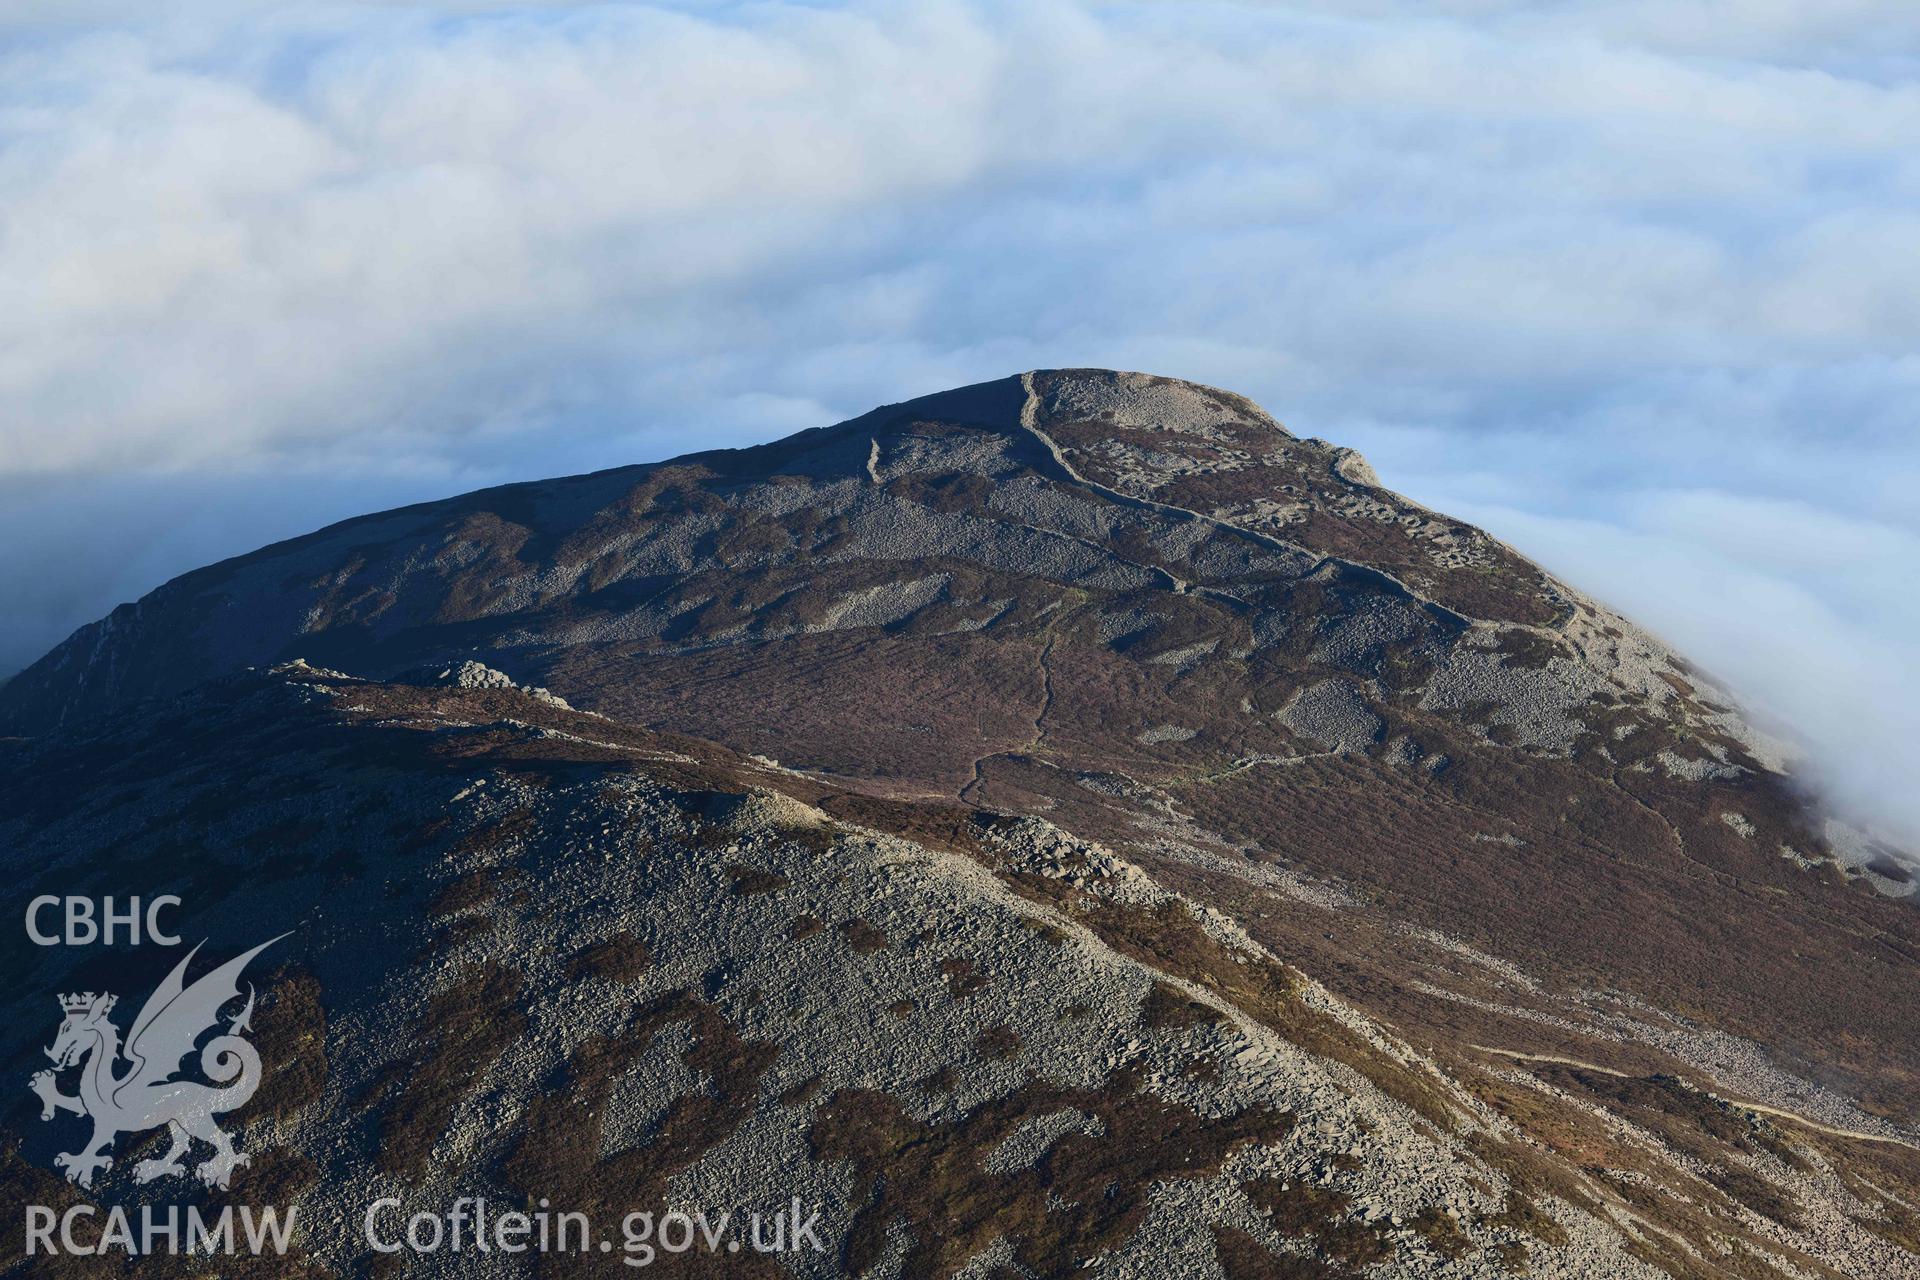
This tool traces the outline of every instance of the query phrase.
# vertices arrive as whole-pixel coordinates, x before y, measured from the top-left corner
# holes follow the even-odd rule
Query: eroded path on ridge
[[[1835,1137],[1902,1146],[1920,1151],[1920,1143],[1899,1137],[1831,1126],[1792,1111],[1723,1095],[1712,1091],[1705,1091],[1711,1097],[1734,1107],[1794,1122],[1812,1130]],[[1588,1061],[1553,1055],[1536,1054],[1470,1043],[1467,1048],[1518,1061],[1546,1063],[1591,1071],[1617,1078],[1630,1079],[1637,1078],[1633,1074]]]

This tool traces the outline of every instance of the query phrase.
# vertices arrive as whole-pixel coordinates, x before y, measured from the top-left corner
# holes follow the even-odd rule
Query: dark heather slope
[[[375,1260],[358,1236],[367,1205],[384,1196],[440,1215],[464,1195],[504,1207],[549,1201],[617,1239],[622,1215],[677,1206],[743,1213],[803,1200],[825,1252],[656,1255],[646,1273],[676,1276],[1128,1276],[1159,1280],[1523,1275],[1583,1280],[1833,1279],[1914,1275],[1920,1149],[1763,1111],[1748,1097],[1593,1046],[1622,1073],[1446,1046],[1428,1051],[1357,1011],[1202,903],[1041,819],[871,796],[694,740],[579,712],[471,663],[433,685],[368,682],[297,663],[233,676],[41,738],[0,740],[0,769],[19,783],[0,818],[0,863],[26,893],[124,893],[129,880],[182,896],[179,931],[220,962],[276,933],[251,1024],[266,1084],[225,1122],[250,1160],[224,1193],[135,1178],[160,1138],[130,1139],[84,1192],[51,1172],[86,1126],[70,1114],[44,1121],[24,1088],[6,1106],[0,1216],[20,1222],[27,1205],[225,1203],[298,1211],[295,1257],[221,1260],[228,1280],[378,1276],[631,1276],[621,1253],[478,1258],[471,1250]],[[148,951],[16,944],[0,999],[5,1071],[24,1084],[61,1012],[51,993],[86,990],[138,1001],[162,974]],[[22,1259],[20,1233],[0,1236],[0,1274],[205,1277],[205,1258]]]
[[[766,446],[493,490],[352,521],[187,575],[88,627],[0,691],[0,730],[38,736],[235,671],[300,657],[371,678],[474,658],[625,724],[696,735],[865,795],[1045,816],[1220,910],[1345,998],[1437,1051],[1471,1055],[1488,1046],[1686,1077],[1850,1128],[1913,1123],[1920,1101],[1920,920],[1905,856],[1816,816],[1797,794],[1777,748],[1743,722],[1724,693],[1653,639],[1476,530],[1391,493],[1353,452],[1291,435],[1244,398],[1164,378],[1084,370],[1040,372],[916,400]]]

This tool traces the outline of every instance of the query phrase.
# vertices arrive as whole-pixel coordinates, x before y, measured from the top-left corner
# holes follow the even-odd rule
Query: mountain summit
[[[736,599],[742,620],[735,643],[912,620],[935,604],[994,632],[961,581],[914,582],[864,608],[834,595],[829,581],[798,592],[778,588],[798,566],[831,579],[866,564],[937,562],[1101,592],[1191,595],[1255,616],[1261,606],[1246,590],[1300,581],[1397,597],[1444,625],[1565,626],[1574,607],[1566,590],[1484,533],[1387,492],[1355,452],[1292,436],[1249,401],[1214,389],[1131,373],[1036,372],[925,397],[772,444],[488,491],[355,520],[184,576],[78,633],[6,687],[0,709],[10,725],[30,729],[147,694],[178,691],[214,672],[304,646],[397,662],[427,653],[488,651],[520,657],[648,639],[671,641],[723,631],[714,602]]]
[[[19,848],[137,839],[153,796],[193,775],[274,824],[334,821],[252,793],[243,762],[257,752],[280,787],[315,769],[335,791],[326,812],[386,813],[355,762],[495,781],[487,809],[440,828],[417,795],[390,824],[489,920],[445,946],[475,967],[465,1004],[522,1017],[547,970],[528,966],[509,885],[566,885],[570,902],[634,900],[646,921],[587,930],[688,958],[650,1022],[732,1045],[704,1070],[713,1150],[780,1110],[785,1156],[856,1171],[839,1255],[847,1270],[949,1275],[999,1261],[1042,1275],[1155,1246],[1144,1201],[1050,1225],[1048,1205],[1098,1202],[1106,1182],[999,1155],[1010,1146],[1175,1139],[1214,1182],[1189,1225],[1229,1274],[1430,1273],[1469,1253],[1489,1267],[1534,1255],[1544,1274],[1754,1275],[1895,1274],[1919,1243],[1920,922],[1908,860],[1809,807],[1785,754],[1684,658],[1479,530],[1391,493],[1356,452],[1292,434],[1241,396],[1147,374],[1055,369],[959,388],[757,447],[500,488],[356,519],[185,575],[84,629],[0,690],[8,764],[92,816],[58,816],[25,791],[0,830]],[[865,966],[901,939],[960,937],[974,950],[921,958],[986,1024],[953,1015],[988,1063],[964,1089],[904,1094],[909,1064],[864,1038],[843,1062],[767,1011],[813,1000],[803,982],[715,922],[800,941],[805,917]],[[675,916],[638,871],[577,870],[582,814],[602,833],[636,822],[707,918]],[[126,804],[94,813],[61,777],[124,750]],[[374,882],[395,873],[365,841],[308,833],[330,856],[293,861],[323,882],[337,857]],[[1009,984],[1054,1015],[1078,1007],[1118,1040],[1020,1021]],[[976,1220],[928,1216],[971,1177],[997,1188]],[[875,981],[909,1024],[929,997],[892,969]],[[1338,1134],[1351,1153],[1286,1145],[1293,1125]],[[1255,1060],[1311,1083],[1277,1091],[1241,1078]],[[1474,1173],[1418,1190],[1409,1170],[1426,1162]],[[1336,1270],[1260,1272],[1311,1247]],[[535,1156],[512,1146],[489,1155],[511,1183]],[[1187,1176],[1149,1162],[1114,1174],[1142,1185]],[[1070,939],[1067,960],[1047,960],[1023,928]],[[1205,1042],[1207,1068],[1183,1064],[1167,1036]],[[404,931],[407,908],[371,896],[373,915]],[[1241,1149],[1299,1155],[1248,1172]],[[577,1145],[570,1120],[514,1094]],[[960,1067],[907,1054],[927,1079]],[[183,765],[169,736],[208,752]],[[210,745],[224,724],[248,752]]]

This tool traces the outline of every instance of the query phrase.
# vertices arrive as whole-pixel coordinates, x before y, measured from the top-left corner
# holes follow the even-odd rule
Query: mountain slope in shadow
[[[387,1174],[417,1188],[453,1175],[654,1189],[763,1149],[842,1197],[837,1266],[948,1275],[986,1258],[1053,1275],[1136,1248],[1210,1249],[1233,1276],[1312,1255],[1329,1267],[1424,1275],[1459,1257],[1540,1274],[1776,1274],[1899,1274],[1916,1237],[1920,939],[1907,860],[1813,811],[1782,752],[1681,656],[1479,531],[1392,494],[1354,452],[1292,435],[1240,396],[1143,374],[1041,371],[912,401],[765,446],[498,489],[354,520],[186,575],[85,629],[0,690],[16,793],[0,812],[19,873],[135,868],[328,936],[342,911],[380,922],[390,949],[311,953],[327,1079],[344,1082],[287,1124],[356,1125],[412,1155]],[[385,1034],[504,1063],[514,1083],[413,1095],[336,1041],[334,1008],[363,1035],[383,973],[407,993]],[[553,1139],[613,1161],[560,1168],[534,1150],[557,1095],[694,1072],[708,1101]],[[1189,1134],[1192,1171],[1115,1165],[1106,1183],[1207,1202],[1171,1237],[1142,1201],[1094,1209],[1095,1128],[1130,1150],[1147,1132]],[[596,1043],[542,1021],[581,981],[561,939],[594,935],[635,987],[588,985]],[[902,1022],[968,1054],[935,1062],[869,1036],[831,1073],[806,1035],[867,1033]],[[1056,1171],[993,1154],[1070,1112],[1082,1118],[1037,1149],[1079,1153]],[[385,769],[436,780],[404,802],[369,782]],[[625,815],[648,830],[645,855],[597,840]],[[311,1195],[341,1195],[353,1161],[312,1171]],[[1086,1005],[1085,1036],[1022,1017]],[[981,1221],[935,1220],[925,1206],[965,1194]],[[471,1132],[488,1107],[519,1118],[497,1141]],[[922,1026],[932,974],[957,1008]],[[978,1067],[977,1089],[907,1087]],[[419,1118],[403,1140],[384,1135],[383,1107]],[[447,901],[396,887],[422,874]]]

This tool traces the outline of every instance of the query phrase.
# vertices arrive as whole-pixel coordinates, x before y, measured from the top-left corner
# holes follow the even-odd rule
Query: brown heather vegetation
[[[727,865],[723,869],[731,883],[733,892],[739,896],[750,896],[775,892],[786,887],[791,883],[788,877],[765,869],[751,867],[736,863]]]
[[[619,1221],[636,1206],[654,1206],[665,1202],[667,1180],[728,1137],[754,1108],[761,1078],[780,1051],[775,1044],[743,1040],[725,1018],[694,994],[670,991],[641,1005],[617,1034],[591,1037],[575,1050],[552,1090],[538,1099],[504,1165],[503,1176],[530,1201],[541,1196],[599,1223]],[[685,1024],[690,1042],[682,1057],[706,1082],[705,1090],[676,1097],[645,1142],[600,1156],[602,1118],[613,1084],[667,1026]],[[744,1251],[740,1254],[661,1254],[655,1263],[668,1275],[772,1277],[783,1273],[773,1260]],[[547,1255],[536,1263],[540,1275],[630,1275],[616,1253],[613,1257]]]
[[[1354,1280],[1357,1273],[1316,1257],[1292,1254],[1276,1254],[1268,1250],[1244,1231],[1233,1228],[1217,1227],[1214,1231],[1216,1256],[1228,1280]]]
[[[886,934],[863,919],[854,918],[843,922],[838,927],[839,932],[854,952],[865,956],[888,948],[888,939]]]
[[[964,998],[984,988],[989,980],[988,976],[981,968],[977,961],[967,957],[950,957],[939,962],[938,968],[947,985],[950,994],[956,998]]]
[[[512,970],[489,961],[468,969],[429,1001],[406,1045],[396,1047],[406,1050],[361,1100],[362,1107],[379,1106],[381,1114],[377,1163],[389,1172],[410,1176],[419,1174],[463,1101],[482,1086],[487,1070],[526,1030],[521,977]]]
[[[892,1096],[870,1091],[843,1091],[828,1099],[814,1117],[811,1142],[815,1158],[851,1161],[857,1186],[866,1188],[843,1262],[856,1275],[878,1259],[889,1225],[903,1222],[914,1236],[904,1272],[931,1280],[946,1280],[996,1236],[1005,1235],[1020,1265],[1045,1277],[1064,1277],[1129,1234],[1146,1209],[1146,1189],[1168,1179],[1207,1176],[1240,1145],[1280,1141],[1292,1123],[1284,1113],[1249,1112],[1215,1121],[1145,1093],[1123,1076],[1104,1089],[1075,1091],[1032,1082],[1005,1098],[985,1103],[951,1123],[922,1124],[906,1113]],[[1032,1167],[995,1176],[982,1174],[983,1160],[1022,1124],[1065,1109],[1081,1109],[1105,1125],[1102,1136],[1066,1133]]]
[[[288,1119],[320,1099],[329,1077],[325,1050],[327,1023],[319,982],[311,974],[287,965],[263,983],[251,1036],[263,1064],[271,1064],[245,1112],[249,1121],[264,1117]]]
[[[1143,1024],[1149,1028],[1178,1030],[1199,1025],[1215,1025],[1227,1021],[1221,1011],[1191,997],[1169,983],[1156,981],[1150,989],[1142,1014]]]
[[[1391,1241],[1377,1228],[1348,1215],[1353,1198],[1343,1191],[1296,1182],[1284,1185],[1272,1179],[1260,1179],[1248,1184],[1246,1190],[1251,1202],[1266,1213],[1269,1226],[1282,1237],[1310,1242],[1317,1253],[1360,1268],[1392,1257],[1394,1250]]]
[[[1010,421],[951,421],[909,410],[767,447],[472,496],[304,539],[195,574],[0,692],[15,725],[210,684],[95,726],[0,742],[11,831],[113,830],[112,872],[227,911],[234,885],[289,883],[326,902],[393,875],[381,901],[441,922],[404,945],[483,951],[509,908],[532,907],[509,870],[550,828],[558,789],[642,772],[679,795],[699,852],[718,862],[738,836],[716,817],[751,787],[772,787],[854,824],[978,859],[1049,914],[1032,928],[1064,944],[1063,918],[1162,975],[1141,1015],[1149,1029],[1196,1034],[1229,1006],[1312,1053],[1351,1066],[1436,1130],[1454,1134],[1462,1087],[1506,1117],[1522,1135],[1465,1135],[1473,1157],[1513,1186],[1499,1213],[1472,1223],[1420,1218],[1421,1252],[1488,1229],[1525,1233],[1484,1255],[1511,1270],[1568,1241],[1545,1204],[1628,1211],[1648,1226],[1634,1253],[1678,1280],[1840,1274],[1778,1242],[1818,1215],[1802,1173],[1824,1162],[1859,1201],[1862,1230],[1909,1252],[1920,1250],[1920,1154],[1752,1115],[1708,1095],[1699,1069],[1581,1016],[1574,996],[1604,990],[1764,1047],[1782,1065],[1898,1122],[1920,1117],[1920,932],[1912,908],[1781,856],[1830,853],[1801,797],[1716,726],[1709,680],[1681,664],[1660,672],[1664,701],[1616,685],[1579,708],[1570,753],[1527,747],[1497,700],[1442,713],[1422,701],[1470,618],[1557,626],[1574,606],[1535,568],[1469,529],[1338,474],[1328,448],[1289,436],[1234,397],[1193,389],[1219,421],[1182,431],[1052,407],[1051,394],[1106,375],[1058,372],[1037,377],[1038,413],[1066,464]],[[1060,1275],[1101,1239],[1120,1239],[1139,1206],[1106,1190],[1213,1166],[1260,1125],[1164,1113],[1120,1085],[1067,1103],[1102,1117],[1106,1136],[1067,1135],[1035,1167],[997,1181],[963,1174],[1048,1096],[1033,1086],[942,1124],[920,1125],[900,1104],[813,1084],[781,1095],[811,1117],[815,1148],[850,1162],[867,1197],[852,1255],[903,1222],[931,1275],[1012,1216],[1023,1266]],[[580,1047],[509,1154],[508,1180],[613,1208],[648,1193],[740,1124],[778,1047],[747,1042],[695,994],[650,999],[623,1030]],[[382,1168],[414,1178],[524,1021],[521,978],[497,961],[471,960],[426,1006],[400,1063],[358,1094]],[[1109,846],[1171,888],[1230,913],[1280,961],[1232,953],[1178,906],[1142,911],[1003,865],[984,836],[1000,815],[1027,813]],[[349,682],[351,710],[293,702],[216,664],[304,656],[374,676],[476,652],[605,715],[561,711],[511,690]],[[1391,1248],[1351,1215],[1273,1199],[1274,1232],[1317,1256],[1274,1252],[1257,1232],[1214,1231],[1227,1275],[1346,1278]],[[599,1122],[612,1081],[669,1025],[685,1025],[704,1093],[679,1100],[646,1143],[599,1159]],[[299,1115],[327,1082],[322,992],[291,970],[263,997],[259,1041],[282,1065],[259,1095],[267,1115]],[[1328,679],[1356,692],[1379,733],[1336,754],[1275,718],[1305,688]],[[400,798],[480,771],[536,800],[466,826]],[[799,914],[787,931],[809,964],[877,953],[890,939],[843,907],[827,921]],[[567,962],[569,977],[644,982],[652,957],[631,935],[587,947]],[[1299,998],[1309,975],[1441,1070],[1399,1060]],[[1574,653],[1571,638],[1496,627],[1497,661],[1520,678]],[[838,623],[849,599],[885,599],[910,575],[940,580],[926,604],[871,626]],[[298,635],[208,637],[214,606],[314,621]],[[105,953],[66,970],[72,986],[131,991],[152,977]],[[1475,1043],[1600,1061],[1625,1074],[1486,1061]],[[992,1001],[996,983],[970,956],[938,967],[950,997]],[[23,868],[20,891],[107,891],[67,865]],[[871,448],[897,465],[912,446],[991,464],[902,466],[878,484],[863,472]],[[1668,774],[1661,753],[1695,761],[1717,752],[1747,772],[1702,782]],[[926,544],[908,561],[862,525],[869,507]],[[657,569],[689,517],[712,522],[680,570]],[[266,1185],[293,1193],[311,1175],[294,1161],[260,1162]],[[1348,905],[1331,912],[1271,886],[1294,875]],[[775,873],[733,863],[742,897],[780,891]],[[1532,984],[1427,938],[1429,929],[1525,972]],[[785,833],[823,857],[837,838],[832,826]],[[1454,562],[1416,532],[1428,523],[1473,554]],[[0,1184],[49,1182],[7,1153]],[[427,565],[398,597],[385,589],[399,563]],[[951,1094],[962,1072],[946,1066],[917,1087]],[[738,754],[759,751],[809,772],[763,770]],[[422,865],[483,868],[436,885]],[[525,638],[609,634],[622,640],[527,644]],[[1074,1204],[1060,1221],[1043,1211],[1053,1190]]]
[[[583,947],[568,962],[568,975],[574,981],[594,976],[622,983],[636,983],[652,965],[651,952],[644,942],[629,932],[624,931],[609,938]]]

